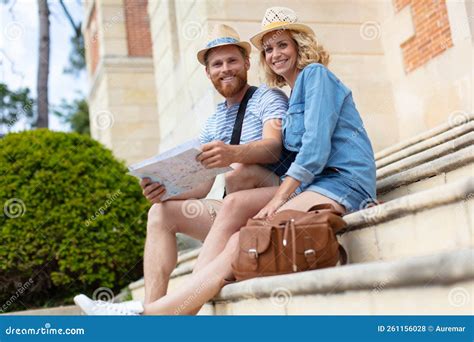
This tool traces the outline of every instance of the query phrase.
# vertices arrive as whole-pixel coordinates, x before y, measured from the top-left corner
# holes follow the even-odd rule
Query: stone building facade
[[[91,82],[89,96],[93,137],[112,149],[117,156],[130,163],[150,156],[196,136],[205,119],[213,113],[216,104],[222,100],[206,77],[203,67],[196,60],[195,53],[205,42],[208,30],[215,23],[226,23],[236,28],[243,39],[247,39],[259,29],[261,20],[266,8],[275,5],[291,7],[297,12],[300,21],[309,24],[331,55],[330,68],[351,88],[376,152],[448,121],[463,122],[473,110],[473,58],[474,24],[473,2],[469,0],[363,0],[341,1],[337,0],[263,1],[250,3],[242,0],[87,0],[85,5],[86,15],[83,28],[85,34],[88,70]],[[264,82],[258,63],[258,53],[254,50],[251,57],[252,66],[249,79],[253,85]]]
[[[90,80],[89,99],[92,136],[113,150],[114,154],[128,163],[134,162],[156,153],[160,142],[156,92],[149,20],[147,13],[147,1],[139,0],[109,1],[89,1],[85,2],[86,15],[83,26],[85,40],[87,67]]]

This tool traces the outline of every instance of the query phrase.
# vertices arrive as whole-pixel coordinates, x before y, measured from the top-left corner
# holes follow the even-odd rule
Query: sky
[[[5,0],[0,0],[0,82],[5,83],[11,89],[16,90],[22,87],[29,87],[34,98],[36,98],[36,86],[38,55],[38,42],[39,28],[37,0],[8,0],[7,4],[3,4]],[[50,57],[49,96],[50,108],[61,103],[61,99],[72,100],[79,97],[78,92],[87,95],[87,76],[85,71],[78,77],[63,72],[64,68],[69,67],[68,60],[71,49],[70,38],[73,34],[73,30],[62,9],[58,0],[49,0],[50,12]],[[76,23],[82,21],[84,10],[80,0],[66,0],[64,1]],[[67,125],[61,123],[57,116],[49,114],[49,126],[51,130],[65,131],[69,130]],[[24,129],[24,125],[20,122],[12,129],[16,131]]]

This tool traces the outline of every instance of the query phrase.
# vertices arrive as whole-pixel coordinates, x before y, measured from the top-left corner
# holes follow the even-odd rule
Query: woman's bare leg
[[[213,260],[224,248],[229,238],[237,231],[246,224],[247,220],[255,215],[272,197],[276,192],[279,187],[269,187],[240,191],[226,196],[214,222],[208,234],[201,250],[193,272],[197,272],[202,268]]]
[[[216,295],[221,289],[225,283],[225,279],[232,277],[232,271],[231,264],[234,252],[238,245],[238,235],[236,232],[228,241],[223,251],[208,264],[198,272],[191,275],[191,279],[185,282],[183,286],[176,291],[169,294],[152,303],[144,305],[144,315],[184,315],[195,314],[202,306]]]
[[[313,191],[304,191],[289,201],[279,208],[277,212],[282,210],[291,209],[303,211],[306,211],[315,205],[328,203],[333,205],[336,209],[338,211],[343,215],[346,211],[345,207],[333,200],[323,195]]]

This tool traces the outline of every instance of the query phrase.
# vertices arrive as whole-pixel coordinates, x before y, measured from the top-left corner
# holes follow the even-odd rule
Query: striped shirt
[[[272,119],[282,119],[286,113],[288,106],[288,98],[280,89],[269,88],[265,85],[261,85],[255,92],[248,102],[244,118],[240,143],[244,144],[262,139],[263,126],[266,121]],[[231,138],[233,129],[236,118],[238,112],[239,104],[235,104],[228,108],[226,101],[218,104],[216,112],[208,118],[201,131],[199,138],[202,144],[208,143],[215,140],[220,140],[229,145]]]

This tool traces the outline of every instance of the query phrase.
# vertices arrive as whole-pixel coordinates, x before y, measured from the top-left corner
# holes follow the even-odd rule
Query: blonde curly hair
[[[314,35],[302,32],[291,30],[286,30],[297,45],[297,54],[298,52],[296,67],[300,70],[312,63],[319,63],[325,66],[329,65],[330,58],[329,54],[319,42]],[[272,87],[282,87],[288,84],[282,76],[275,73],[267,64],[265,58],[265,49],[263,49],[260,54],[260,62],[263,67],[267,84]]]

